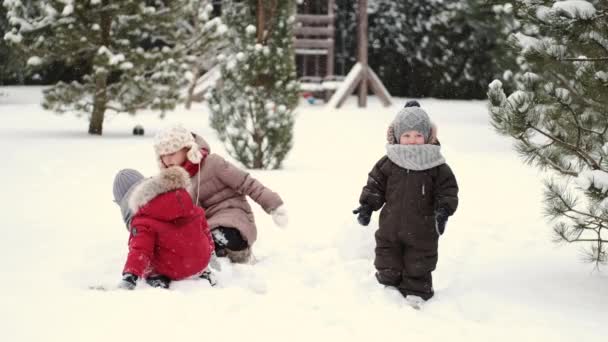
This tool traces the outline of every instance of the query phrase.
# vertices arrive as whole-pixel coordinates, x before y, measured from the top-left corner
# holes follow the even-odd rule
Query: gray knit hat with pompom
[[[431,122],[427,113],[419,107],[412,106],[401,109],[393,121],[392,125],[393,129],[393,133],[396,141],[399,142],[402,134],[406,132],[414,130],[422,133],[425,139],[425,143],[429,142],[431,131]]]

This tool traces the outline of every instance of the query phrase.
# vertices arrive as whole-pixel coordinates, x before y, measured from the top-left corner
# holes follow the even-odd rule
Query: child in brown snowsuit
[[[431,123],[427,113],[417,106],[403,108],[398,114],[389,128],[389,143],[386,147],[388,153],[378,161],[369,174],[367,184],[363,188],[360,198],[360,207],[354,211],[361,225],[368,225],[373,211],[380,210],[379,227],[375,234],[376,244],[374,265],[377,270],[376,277],[381,284],[397,287],[409,302],[418,305],[434,296],[431,273],[436,267],[438,256],[438,238],[444,231],[447,220],[456,210],[458,203],[458,186],[454,175],[440,152],[440,148],[435,137],[435,128]]]

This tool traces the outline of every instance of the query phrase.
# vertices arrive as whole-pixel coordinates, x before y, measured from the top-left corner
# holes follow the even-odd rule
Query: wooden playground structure
[[[294,48],[297,72],[301,90],[312,94],[316,97],[328,100],[335,91],[343,77],[335,76],[335,16],[334,12],[335,0],[310,0],[298,5],[298,13],[296,17],[296,25],[294,31]]]
[[[357,23],[357,62],[346,75],[335,75],[335,38],[336,34],[335,21],[335,0],[305,0],[297,7],[296,24],[294,31],[294,49],[297,74],[302,92],[312,94],[317,98],[322,98],[331,107],[340,108],[349,96],[358,88],[358,107],[366,107],[369,90],[379,97],[384,106],[391,105],[391,96],[376,74],[368,65],[368,19],[367,8],[368,0],[358,0]],[[199,84],[213,83],[219,76],[219,69],[216,67],[208,71],[199,81]],[[194,95],[197,100],[203,98],[202,94],[207,90],[198,88],[198,93]]]
[[[385,106],[392,104],[390,95],[376,74],[368,65],[368,19],[367,8],[368,0],[358,0],[357,23],[357,62],[345,77],[334,75],[335,43],[335,17],[334,12],[335,0],[305,0],[303,4],[299,6],[296,18],[296,25],[294,43],[297,67],[302,89],[306,91],[324,92],[323,97],[331,107],[340,108],[358,86],[358,107],[366,107],[369,89],[376,94]],[[324,57],[324,64],[319,60]],[[311,66],[310,58],[314,58]]]

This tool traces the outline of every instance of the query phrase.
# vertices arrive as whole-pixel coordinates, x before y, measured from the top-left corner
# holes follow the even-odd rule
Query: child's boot
[[[234,250],[226,249],[227,253],[227,256],[232,263],[247,263],[250,261],[251,257],[251,248],[249,247],[244,248],[246,249],[238,250]]]
[[[154,275],[147,278],[146,279],[146,283],[152,287],[159,288],[168,289],[172,280],[168,277],[163,275]]]
[[[236,228],[226,227],[219,227],[211,231],[215,246],[215,251],[218,257],[223,257],[225,256],[229,258],[232,263],[246,263],[250,260],[251,254],[251,249],[247,242]]]
[[[214,273],[208,268],[206,268],[201,274],[199,277],[199,278],[207,280],[212,287],[216,286],[217,284],[217,279]]]
[[[415,309],[420,310],[425,302],[425,300],[419,296],[413,295],[407,295],[405,298],[407,304],[414,308]]]

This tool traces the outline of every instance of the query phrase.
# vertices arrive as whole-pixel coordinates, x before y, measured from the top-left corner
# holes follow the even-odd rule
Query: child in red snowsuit
[[[190,182],[190,175],[182,167],[171,167],[161,171],[159,175],[146,179],[135,170],[122,170],[116,177],[114,183],[114,192],[115,200],[121,207],[125,221],[130,232],[129,243],[129,253],[123,271],[123,277],[119,287],[127,289],[135,289],[137,278],[145,278],[150,286],[168,288],[171,281],[195,277],[207,278],[206,269],[209,263],[214,246],[203,209],[193,204],[192,198],[187,190]]]

